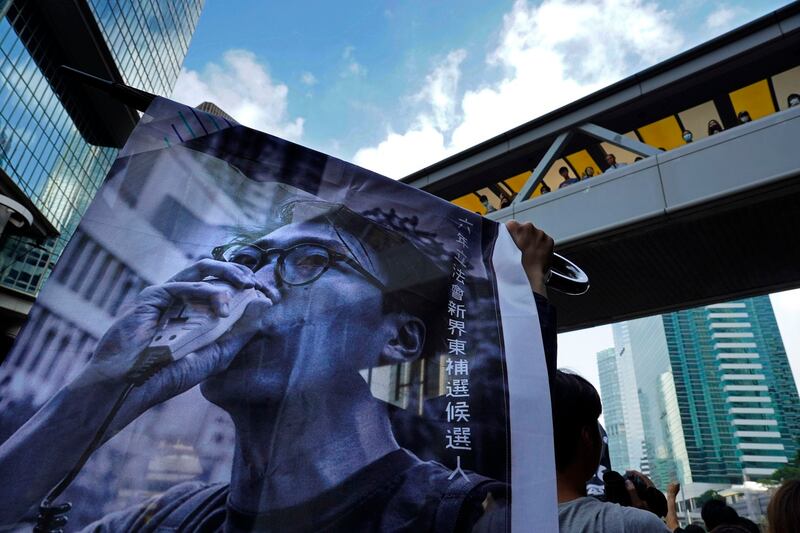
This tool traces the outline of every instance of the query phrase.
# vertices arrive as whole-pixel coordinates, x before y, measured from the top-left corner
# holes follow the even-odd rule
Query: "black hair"
[[[559,174],[563,173],[561,172],[564,171],[569,172],[569,169],[565,166],[563,166],[558,169]]]
[[[767,519],[772,531],[776,533],[781,533],[788,532],[800,522],[800,479],[788,480],[784,481],[778,490],[772,496],[769,503],[767,513]]]
[[[701,510],[701,516],[708,530],[710,531],[718,526],[723,525],[736,524],[739,517],[737,512],[727,504],[723,499],[713,498],[704,503]]]
[[[446,288],[448,253],[435,234],[418,229],[418,217],[404,217],[397,214],[393,208],[388,211],[377,208],[359,213],[353,211],[344,205],[325,201],[300,199],[286,203],[279,211],[280,220],[284,224],[293,223],[296,215],[308,222],[319,222],[331,225],[337,233],[341,230],[354,237],[359,246],[367,245],[375,251],[377,260],[388,277],[383,295],[383,313],[405,311],[423,321],[426,326],[426,338],[421,358],[433,355],[436,349],[434,332],[440,329],[437,320],[446,305]],[[350,246],[343,240],[343,245]]]
[[[745,517],[740,517],[736,520],[736,525],[741,527],[745,529],[749,533],[761,533],[759,526],[749,519]]]
[[[555,458],[557,471],[562,472],[576,460],[578,453],[578,447],[581,437],[581,433],[586,427],[591,432],[596,432],[599,439],[599,432],[597,425],[599,417],[602,412],[602,404],[598,393],[594,386],[584,378],[578,375],[557,370],[550,385],[551,389],[551,402],[553,419]]]
[[[800,100],[800,94],[796,93],[792,93],[788,95],[787,100],[787,105],[789,105],[790,100],[794,98]]]
[[[737,524],[732,524],[724,523],[726,524],[721,524],[713,529],[709,529],[709,531],[713,531],[713,533],[750,533],[750,530],[744,526]]]

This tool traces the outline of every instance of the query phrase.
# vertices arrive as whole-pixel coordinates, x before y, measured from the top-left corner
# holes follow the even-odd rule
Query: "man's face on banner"
[[[404,312],[388,312],[384,303],[384,287],[388,276],[377,257],[377,253],[348,233],[325,222],[303,222],[286,225],[255,241],[230,252],[227,259],[254,268],[258,279],[273,290],[276,296],[273,306],[262,317],[261,332],[239,353],[226,371],[205,381],[202,390],[208,399],[223,406],[230,401],[253,403],[279,401],[285,393],[344,390],[351,388],[354,380],[363,382],[359,370],[402,360],[384,360],[386,348],[410,320],[420,324],[411,330],[411,335],[420,337],[409,344],[417,346],[415,357],[419,355],[424,337],[424,325]]]

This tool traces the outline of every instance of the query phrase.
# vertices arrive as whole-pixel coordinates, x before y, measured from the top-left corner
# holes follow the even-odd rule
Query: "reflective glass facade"
[[[71,118],[7,18],[0,19],[0,167],[33,202],[62,235],[39,245],[23,237],[8,237],[0,250],[0,284],[32,294],[38,291],[50,266],[66,243],[75,223],[75,213],[82,213],[102,181],[116,154],[115,149],[90,145],[84,141]]]
[[[715,482],[740,482],[743,474],[749,479],[758,479],[769,475],[795,455],[800,434],[800,401],[769,297],[752,298],[663,315],[664,324],[690,468],[694,481]]]
[[[630,468],[630,464],[625,422],[623,408],[623,400],[620,389],[620,378],[618,364],[619,356],[613,347],[597,353],[597,362],[600,385],[600,389],[603,413],[608,440],[609,453],[612,469],[623,471]]]
[[[33,295],[37,293],[115,158],[117,149],[91,145],[83,137],[50,84],[41,64],[34,61],[30,50],[19,36],[20,28],[35,28],[16,10],[6,10],[8,3],[0,11],[5,14],[0,21],[0,168],[16,183],[61,235],[39,244],[26,237],[8,236],[0,244],[0,285]],[[177,77],[202,7],[202,0],[166,1],[132,1],[93,0],[87,3],[94,14],[120,71],[128,84],[159,94],[169,94]]]
[[[115,58],[117,66],[127,84],[152,93],[169,96],[179,72],[203,5],[203,0],[88,0],[88,4],[95,16],[108,46]]]
[[[795,455],[800,437],[800,400],[769,297],[760,296],[626,322],[635,366],[647,450],[654,482],[663,489],[673,478],[685,483],[717,484],[723,486],[766,477]]]

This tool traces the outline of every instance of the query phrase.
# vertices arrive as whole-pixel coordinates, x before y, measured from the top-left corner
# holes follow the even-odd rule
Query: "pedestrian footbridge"
[[[531,221],[554,237],[559,251],[586,269],[592,284],[590,292],[582,297],[559,301],[560,321],[567,330],[721,300],[797,287],[800,275],[800,106],[738,127],[565,188],[518,203],[488,215],[495,220]]]
[[[559,308],[559,327],[564,331],[800,286],[800,106],[790,107],[789,102],[800,89],[800,4],[793,4],[687,52],[409,176],[402,180],[501,222],[512,219],[532,222],[554,236],[557,250],[580,265],[591,278],[591,290],[581,298],[551,294]],[[580,177],[589,167],[595,175],[559,189],[565,167],[570,178]],[[724,131],[714,134],[706,127],[711,119],[718,122]],[[626,166],[612,168],[606,160],[609,153]],[[693,134],[693,142],[683,141],[687,130]],[[745,112],[751,120],[739,120]]]

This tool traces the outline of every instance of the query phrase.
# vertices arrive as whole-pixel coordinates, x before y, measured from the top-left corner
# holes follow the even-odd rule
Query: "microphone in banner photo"
[[[212,279],[205,282],[223,290],[222,302],[216,312],[208,302],[193,299],[175,303],[166,310],[161,318],[152,341],[142,353],[139,360],[129,374],[129,378],[137,383],[147,379],[154,371],[212,343],[232,328],[241,317],[249,304],[257,300],[268,300],[266,294],[255,288],[248,288],[240,291],[222,279]]]

